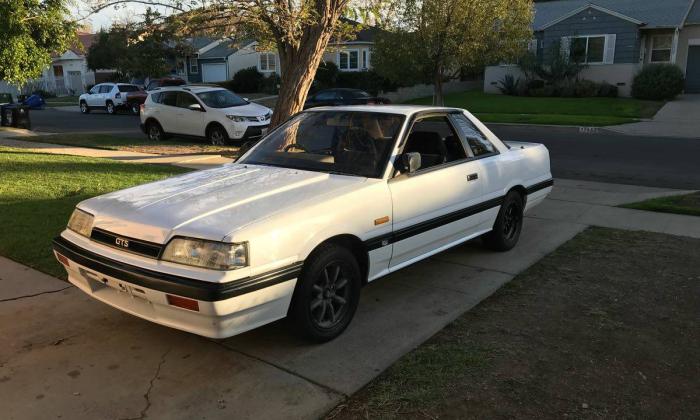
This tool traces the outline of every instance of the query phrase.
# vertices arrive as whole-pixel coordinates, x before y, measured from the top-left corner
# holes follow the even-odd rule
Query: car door
[[[115,85],[111,84],[103,84],[100,88],[100,92],[96,99],[96,106],[106,107],[106,101],[110,98],[110,94],[113,89]]]
[[[167,133],[178,133],[177,120],[177,115],[178,111],[177,106],[177,91],[165,91],[158,93],[158,105],[154,109],[153,117],[158,121],[163,129]]]
[[[389,268],[393,271],[464,240],[478,231],[481,220],[481,203],[483,192],[479,162],[475,161],[450,120],[446,114],[436,114],[416,118],[404,143],[402,153],[420,153],[422,166],[415,173],[406,173],[395,176],[388,182],[393,204],[393,250]]]
[[[189,92],[177,92],[175,116],[175,121],[174,123],[176,132],[181,134],[201,137],[205,135],[204,118],[204,109],[199,101]],[[190,109],[190,106],[196,104],[200,106],[200,110],[196,110]]]
[[[91,88],[89,92],[87,94],[85,100],[88,106],[98,106],[98,102],[97,99],[99,96],[100,89],[102,85],[98,84]]]

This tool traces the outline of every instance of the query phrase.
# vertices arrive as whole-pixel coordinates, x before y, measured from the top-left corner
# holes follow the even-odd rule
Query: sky
[[[127,20],[138,20],[145,11],[148,5],[137,3],[128,3],[120,5],[118,8],[112,7],[107,8],[95,14],[88,14],[89,9],[86,1],[78,0],[73,7],[76,17],[87,17],[82,22],[89,23],[93,31],[96,32],[103,28],[108,29],[114,22],[123,22]],[[168,14],[168,11],[164,8],[155,8],[163,14]]]

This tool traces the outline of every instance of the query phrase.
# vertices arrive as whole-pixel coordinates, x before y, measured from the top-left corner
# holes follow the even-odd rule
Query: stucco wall
[[[582,71],[580,77],[597,82],[606,82],[618,87],[619,96],[626,97],[631,96],[631,87],[634,76],[642,66],[636,64],[591,65]],[[518,66],[490,66],[485,69],[484,85],[484,92],[488,93],[501,94],[500,90],[498,89],[499,81],[509,74],[517,78],[524,79],[524,75]]]
[[[228,57],[228,61],[229,77],[232,78],[240,70],[251,67],[256,67],[260,72],[259,65],[259,52],[256,51],[255,44],[240,49]],[[279,59],[277,56],[277,72],[279,75]]]
[[[545,56],[551,53],[551,46],[565,36],[590,35],[616,34],[615,63],[637,63],[639,59],[640,38],[638,26],[634,23],[597,10],[589,8],[544,30],[543,45]]]

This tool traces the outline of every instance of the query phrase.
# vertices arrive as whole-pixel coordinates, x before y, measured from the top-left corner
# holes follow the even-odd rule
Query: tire
[[[106,112],[111,115],[115,115],[116,113],[116,108],[113,103],[112,101],[107,101],[106,104]]]
[[[154,121],[149,121],[146,125],[146,133],[150,141],[157,142],[164,140],[166,136],[160,124]]]
[[[359,265],[351,252],[345,248],[334,244],[328,244],[321,247],[312,253],[305,263],[295,289],[290,308],[289,315],[298,334],[310,340],[317,342],[327,342],[339,336],[347,327],[350,323],[358,306],[361,286],[361,277]]]
[[[492,231],[483,236],[483,241],[487,247],[495,251],[503,252],[512,249],[518,242],[523,223],[524,199],[517,191],[510,191],[506,196],[500,209]]]
[[[84,114],[86,114],[90,113],[90,109],[86,102],[85,101],[81,101],[80,104],[80,112]]]
[[[214,125],[207,130],[207,139],[210,144],[217,146],[222,146],[226,145],[229,141],[228,135],[225,129],[218,125]]]
[[[131,112],[132,115],[139,115],[140,113],[140,104],[133,102],[135,103],[130,104],[129,108]]]

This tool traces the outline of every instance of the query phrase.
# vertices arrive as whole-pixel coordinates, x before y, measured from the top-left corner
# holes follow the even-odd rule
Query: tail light
[[[119,91],[117,94],[116,92],[115,98],[121,98],[121,94]]]
[[[143,113],[144,111],[145,106],[144,103],[141,103],[139,106],[140,112]]]

